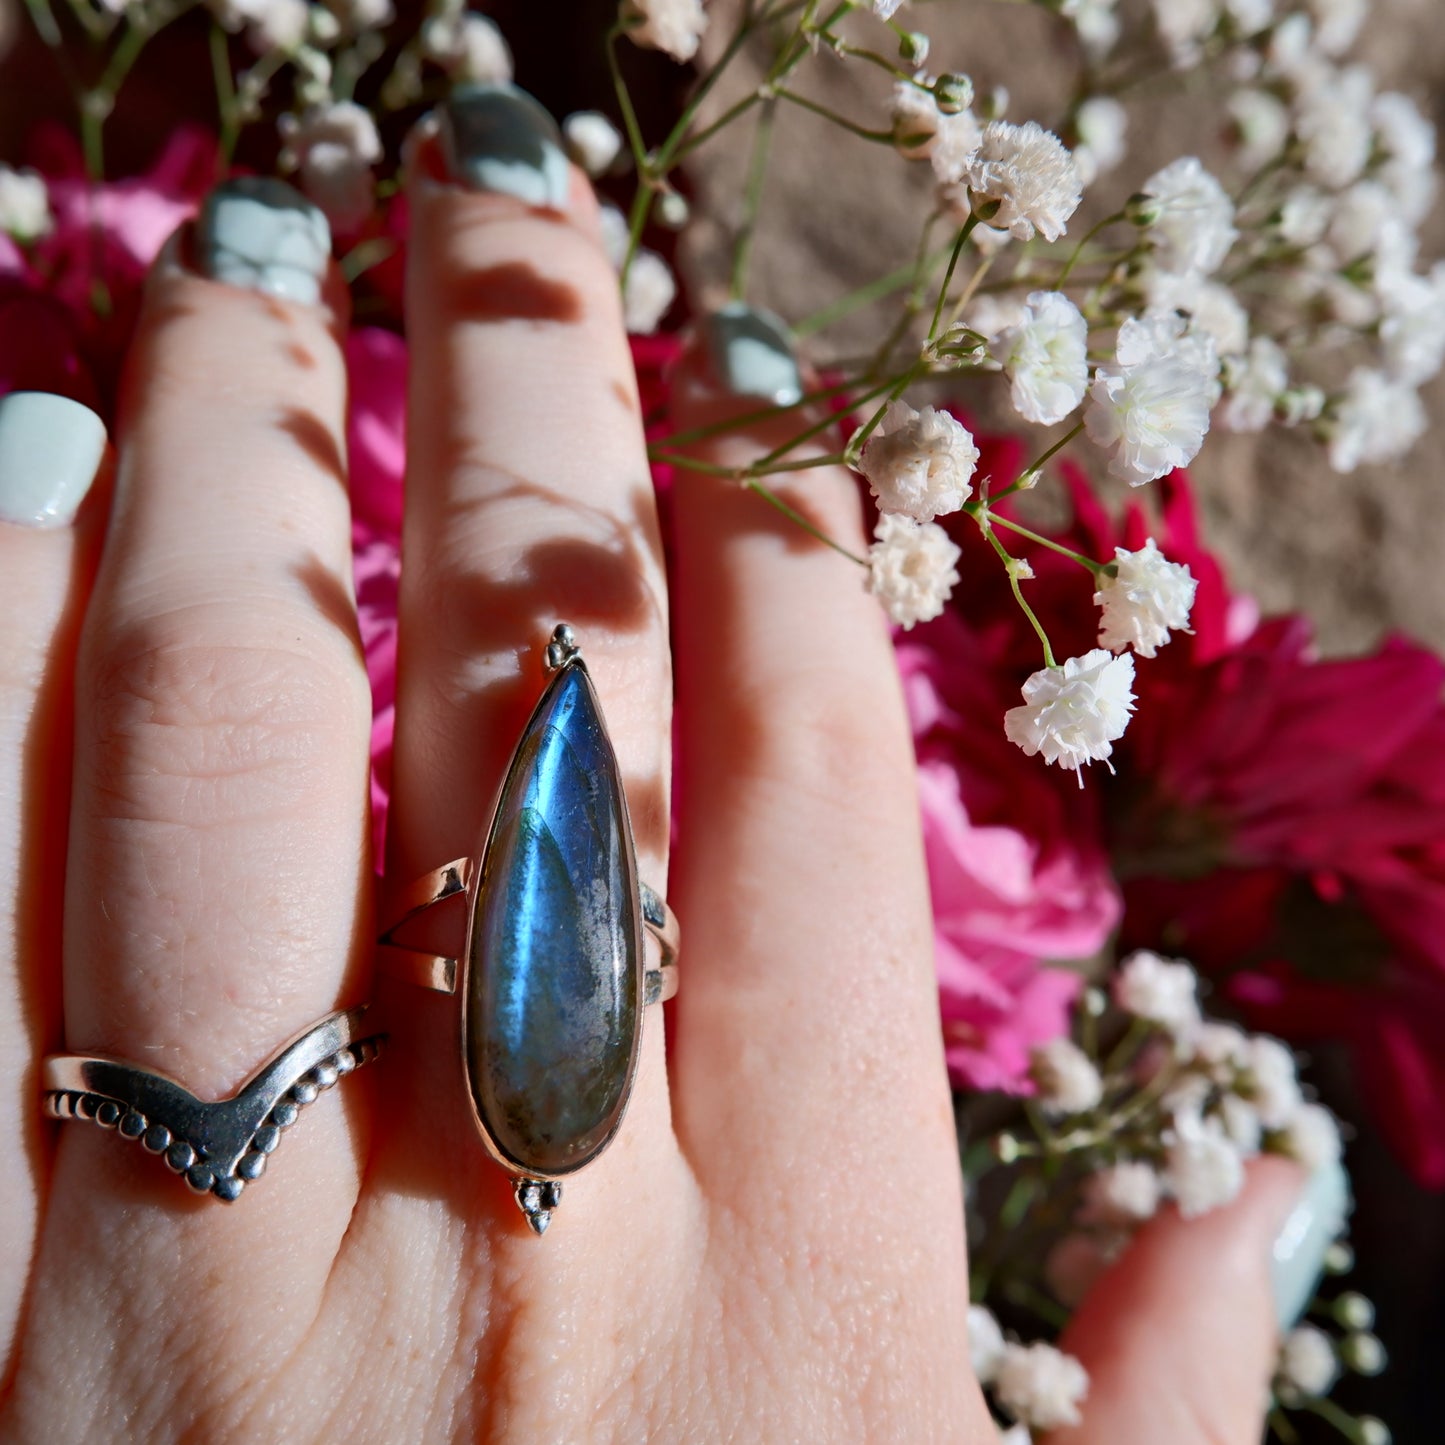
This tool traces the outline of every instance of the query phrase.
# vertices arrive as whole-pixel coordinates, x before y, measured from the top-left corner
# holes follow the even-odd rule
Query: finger
[[[0,398],[0,615],[7,619],[0,631],[0,1096],[21,1166],[0,1172],[0,1217],[6,1221],[0,1257],[0,1378],[7,1378],[11,1347],[34,1250],[48,1150],[37,1102],[39,1058],[60,1043],[59,968],[67,817],[70,787],[71,685],[76,631],[104,519],[104,504],[82,508],[100,470],[106,442],[104,424],[90,409],[66,398],[43,393],[16,393]]]
[[[940,1041],[930,919],[910,738],[888,631],[857,567],[727,478],[680,471],[675,487],[677,652],[681,817],[676,868],[679,916],[692,919],[685,986],[677,1002],[675,1106],[680,1137],[704,1177],[765,1211],[788,1205],[780,1180],[847,1162],[848,1198],[836,1204],[855,1219],[937,1241],[946,1273],[963,1276],[956,1151]],[[707,381],[786,395],[785,342],[754,315],[711,322],[711,356],[695,359],[677,420],[683,430],[763,403],[719,398]],[[842,468],[826,466],[766,477],[781,499],[841,546],[858,555],[866,549],[857,485]],[[698,444],[697,457],[713,467],[744,468],[803,428],[795,412],[775,423]]]
[[[668,675],[666,613],[656,517],[615,275],[598,241],[592,193],[564,160],[552,121],[529,97],[508,87],[477,86],[457,91],[442,114],[441,134],[418,145],[411,184],[412,231],[407,300],[412,349],[410,449],[400,619],[394,810],[387,872],[403,880],[478,851],[508,758],[543,687],[542,650],[556,622],[572,623],[594,680],[625,783],[643,879],[663,889],[668,807]],[[462,1116],[454,999],[419,1002],[416,1095],[431,1128],[447,1099],[449,1192],[460,1184],[469,1215],[482,1203],[506,1237],[523,1227],[504,1174],[488,1164],[478,1175],[460,1161],[486,1161],[470,1121]],[[660,1017],[644,1030],[644,1053],[623,1137],[665,1129]],[[585,1199],[602,1191],[620,1142],[569,1183],[563,1220],[593,1213]]]
[[[1217,1445],[1260,1440],[1279,1340],[1278,1304],[1271,1267],[1272,1253],[1300,1197],[1303,1178],[1298,1166],[1280,1159],[1262,1159],[1250,1167],[1245,1190],[1233,1204],[1186,1222],[1173,1207],[1141,1229],[1124,1255],[1091,1289],[1064,1335],[1060,1346],[1083,1362],[1091,1378],[1081,1425],[1049,1434],[1048,1445]]]
[[[358,993],[365,932],[356,908],[364,851],[369,702],[350,596],[349,521],[342,446],[345,374],[327,285],[330,241],[320,213],[279,182],[231,182],[210,197],[189,248],[172,247],[151,278],[125,383],[115,509],[78,656],[74,795],[67,880],[64,1003],[68,1049],[114,1056],[173,1076],[203,1100],[228,1096],[289,1038]],[[159,1341],[197,1308],[190,1290],[156,1290],[157,1280],[226,1280],[226,1307],[206,1312],[216,1350],[242,1349],[259,1370],[307,1325],[354,1200],[358,1167],[346,1109],[329,1096],[306,1114],[261,1181],[233,1211],[208,1198],[190,1205],[183,1184],[137,1146],[81,1122],[63,1127],[34,1329],[62,1332],[97,1280],[111,1280],[128,1308],[145,1311]],[[244,1281],[263,1282],[275,1327],[257,1336]],[[98,1398],[130,1388],[100,1352],[93,1362]]]

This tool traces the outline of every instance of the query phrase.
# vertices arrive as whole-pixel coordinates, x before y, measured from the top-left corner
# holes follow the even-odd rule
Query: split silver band
[[[384,972],[403,981],[449,995],[457,991],[460,968],[459,957],[422,952],[394,942],[396,934],[422,912],[443,901],[468,892],[480,860],[469,857],[456,860],[419,877],[386,898],[383,915],[391,921],[379,938],[378,962]],[[679,922],[663,898],[646,883],[640,883],[641,909],[645,929],[659,943],[659,964],[646,970],[644,980],[644,1003],[649,1004],[670,1000],[678,990]]]
[[[386,1036],[363,1029],[365,1006],[329,1015],[294,1037],[266,1062],[233,1097],[215,1102],[200,1101],[175,1079],[114,1058],[60,1054],[46,1058],[42,1067],[45,1112],[52,1117],[88,1122],[114,1131],[157,1156],[197,1194],[209,1193],[229,1203],[265,1171],[268,1159],[303,1108],[349,1073],[378,1057]]]

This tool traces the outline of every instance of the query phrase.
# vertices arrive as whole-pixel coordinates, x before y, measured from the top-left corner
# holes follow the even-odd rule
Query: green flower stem
[[[1284,1410],[1276,1404],[1268,1412],[1267,1423],[1274,1434],[1286,1445],[1298,1445],[1299,1436]]]
[[[978,519],[983,534],[1004,562],[1009,578],[1010,585],[1016,601],[1041,642],[1046,666],[1052,668],[1057,666],[1047,634],[1040,621],[1023,596],[1014,565],[1015,561],[997,538],[986,517]]]
[[[879,389],[886,391],[884,400],[864,425],[850,439],[846,451],[849,466],[860,455],[868,439],[881,423],[890,404],[898,399],[923,369],[921,363],[916,363],[890,384]]]
[[[150,35],[149,30],[132,22],[125,25],[120,39],[96,86],[82,98],[80,109],[80,130],[87,174],[91,182],[99,182],[104,175],[103,127],[112,110],[120,88]]]
[[[758,467],[770,467],[772,463],[786,455],[804,442],[837,424],[838,418],[830,414],[816,422],[770,452],[758,462]],[[886,382],[861,394],[854,402],[855,408],[891,390],[896,383]],[[861,445],[855,437],[850,443],[843,459],[847,465],[851,465],[851,458],[856,456]],[[876,417],[869,429],[876,424]]]
[[[930,270],[945,259],[954,244],[950,242],[930,253],[926,253],[875,281],[849,292],[794,324],[792,329],[795,336],[807,336],[823,330],[856,311],[914,282],[922,268]]]
[[[764,100],[764,92],[760,90],[748,94],[732,105],[720,116],[701,130],[690,136],[673,151],[661,150],[657,164],[664,169],[670,169],[751,108]]]
[[[1082,237],[1069,257],[1055,285],[1055,289],[1061,289],[1067,282],[1080,258],[1087,243],[1108,227],[1125,219],[1125,213],[1121,210],[1101,220]]]
[[[704,130],[691,137],[687,133],[703,103],[742,48],[751,31],[768,18],[766,8],[761,15],[753,16],[750,5],[717,62],[700,81],[657,153],[656,165],[663,174],[684,155],[758,99],[756,94],[747,97],[744,103],[734,108]]]
[[[34,26],[42,41],[46,46],[59,52],[64,59],[63,37],[48,0],[24,0]]]
[[[844,547],[831,538],[813,523],[771,490],[754,479],[748,479],[745,485],[810,535],[847,559],[866,568],[868,564],[867,559]]]
[[[735,243],[730,284],[730,300],[741,300],[745,294],[748,269],[766,177],[776,110],[776,100],[769,100],[764,105],[757,122],[744,197],[743,216]]]
[[[1110,1052],[1102,1067],[1102,1072],[1107,1075],[1118,1073],[1134,1056],[1152,1032],[1152,1025],[1146,1020],[1136,1017],[1131,1019],[1129,1025],[1121,1039]]]
[[[1028,490],[1034,485],[1044,466],[1065,446],[1083,432],[1085,424],[1082,420],[1053,444],[1034,461],[1024,468],[1017,480],[995,495],[992,500],[997,501],[1022,490]]]
[[[1309,1411],[1333,1426],[1349,1441],[1358,1442],[1360,1437],[1357,1419],[1328,1397],[1304,1397],[1301,1402],[1301,1408]]]
[[[985,515],[990,524],[1004,527],[1074,561],[1087,569],[1097,577],[1110,571],[1116,565],[1099,562],[1060,544],[1008,518],[1001,516],[995,512],[986,509],[975,515]]]
[[[684,446],[713,437],[747,429],[755,424],[773,421],[790,412],[817,403],[833,399],[848,392],[857,385],[857,380],[848,380],[804,395],[798,402],[771,406],[735,416],[700,427],[670,434],[653,443],[653,447],[672,448]]]
[[[936,339],[949,288],[964,246],[978,222],[977,214],[971,213],[960,229],[954,241],[936,303],[926,341],[931,342]]]
[[[814,113],[860,138],[877,143],[892,144],[892,130],[871,130],[857,124],[827,107],[786,89],[778,89],[774,92],[778,99],[786,100]]]
[[[1060,1331],[1069,1323],[1070,1312],[1032,1284],[1024,1280],[1017,1279],[1006,1282],[1003,1292],[1010,1302],[1028,1309],[1052,1328]]]
[[[226,33],[213,21],[209,36],[209,51],[214,83],[216,89],[219,123],[218,150],[218,171],[224,171],[230,164],[240,133],[241,125]]]

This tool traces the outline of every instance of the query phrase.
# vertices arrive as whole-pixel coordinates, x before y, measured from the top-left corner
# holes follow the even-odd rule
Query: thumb
[[[1122,1258],[1093,1286],[1059,1344],[1088,1368],[1090,1388],[1082,1424],[1048,1435],[1048,1445],[1251,1445],[1261,1440],[1281,1330],[1292,1326],[1333,1238],[1343,1224],[1345,1187],[1337,1166],[1307,1179],[1298,1165],[1275,1156],[1254,1161],[1240,1196],[1230,1205],[1186,1222],[1172,1205],[1138,1232]]]

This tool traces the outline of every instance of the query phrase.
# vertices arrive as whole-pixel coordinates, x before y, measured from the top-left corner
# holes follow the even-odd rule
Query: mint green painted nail
[[[477,83],[456,87],[439,110],[440,138],[443,155],[452,178],[473,189],[511,195],[529,204],[562,210],[567,204],[570,188],[570,170],[559,129],[553,117],[533,97],[515,86]]]
[[[13,392],[0,398],[0,521],[35,527],[56,528],[70,525],[95,479],[106,446],[106,429],[100,417],[87,406],[63,396],[38,392]]]
[[[201,270],[213,279],[305,304],[317,304],[330,260],[331,234],[325,215],[291,186],[271,177],[237,177],[220,185],[208,195],[196,224],[196,256]]]
[[[773,313],[738,302],[730,302],[708,316],[703,324],[708,353],[717,382],[725,390],[738,397],[755,397],[783,407],[798,402],[803,394],[801,376],[786,324]]]
[[[1272,1253],[1271,1272],[1280,1330],[1285,1332],[1298,1322],[1318,1286],[1328,1249],[1342,1231],[1351,1208],[1349,1179],[1342,1165],[1336,1162],[1313,1173],[1276,1239]]]

